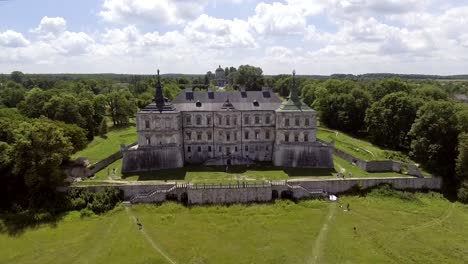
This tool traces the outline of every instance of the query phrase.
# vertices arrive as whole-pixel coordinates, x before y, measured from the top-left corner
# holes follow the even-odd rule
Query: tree
[[[99,136],[104,137],[105,137],[108,132],[107,119],[105,118],[103,118],[100,124],[99,129]]]
[[[106,95],[106,102],[114,125],[120,126],[122,125],[126,125],[129,123],[129,119],[135,114],[136,110],[136,105],[135,101],[133,97],[129,91],[125,89],[121,89],[119,90],[115,90],[110,93]]]
[[[18,108],[22,114],[28,117],[32,118],[36,118],[46,114],[44,110],[44,106],[53,95],[48,91],[44,91],[39,88],[33,88],[25,94],[25,100],[19,103]]]
[[[23,83],[25,80],[25,76],[23,72],[19,71],[13,71],[10,75],[10,79],[15,82],[19,84],[23,84]]]
[[[292,77],[287,75],[285,75],[280,78],[277,79],[274,83],[274,85],[273,90],[278,93],[280,94],[278,95],[285,97],[289,95],[291,84],[292,86]]]
[[[389,78],[378,82],[374,84],[376,85],[371,86],[371,91],[375,101],[377,101],[381,99],[386,95],[391,93],[400,92],[405,92],[409,93],[411,89],[409,85],[398,78]]]
[[[450,178],[453,176],[455,167],[455,160],[457,156],[457,149],[458,126],[456,114],[456,110],[453,103],[444,101],[432,101],[427,103],[419,109],[416,119],[408,135],[412,138],[410,155],[417,161],[424,165],[428,169],[437,173],[444,177]]]
[[[317,87],[315,93],[316,99],[313,105],[313,107],[319,111],[321,121],[329,127],[352,133],[356,133],[364,127],[365,112],[371,103],[371,95],[366,91],[358,86],[355,82],[347,80],[328,80]]]
[[[263,72],[261,68],[248,65],[241,65],[238,70],[234,73],[233,78],[233,84],[236,86],[245,86],[247,91],[248,90],[261,90],[264,82],[263,76]]]
[[[14,161],[13,170],[14,174],[24,179],[24,182],[31,196],[30,205],[33,206],[49,202],[45,198],[48,193],[55,193],[57,187],[63,183],[64,178],[64,174],[60,167],[63,161],[68,159],[73,149],[73,147],[69,140],[65,137],[62,129],[49,122],[43,122],[40,120],[36,120],[30,123],[22,123],[15,131],[15,141],[13,145],[13,157]]]
[[[414,94],[419,97],[428,100],[447,100],[448,96],[448,95],[445,91],[438,87],[433,85],[425,85],[423,86],[418,88],[414,90]]]
[[[365,119],[368,135],[371,141],[376,144],[396,149],[404,149],[408,150],[410,142],[407,136],[416,117],[418,108],[422,105],[422,101],[410,96],[402,91],[384,96],[380,101],[374,103],[371,107],[367,109]]]
[[[24,95],[26,91],[22,85],[14,82],[8,82],[4,87],[0,87],[0,104],[2,104],[7,107],[13,108],[17,106],[17,104],[23,100],[24,99]]]
[[[462,133],[459,135],[458,146],[458,156],[456,160],[456,173],[457,177],[460,181],[467,180],[468,180],[468,133]]]

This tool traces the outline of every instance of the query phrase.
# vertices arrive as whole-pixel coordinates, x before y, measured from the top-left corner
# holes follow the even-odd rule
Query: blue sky
[[[42,0],[12,0],[0,2],[0,72],[8,73],[14,70],[35,73],[55,73],[59,72],[82,73],[114,72],[119,73],[153,73],[157,67],[163,72],[200,73],[215,69],[216,65],[233,66],[248,64],[262,67],[266,74],[290,73],[293,68],[300,74],[362,73],[375,72],[442,74],[460,74],[468,72],[468,1],[415,0],[301,0],[267,1],[245,0],[88,0],[75,1]]]

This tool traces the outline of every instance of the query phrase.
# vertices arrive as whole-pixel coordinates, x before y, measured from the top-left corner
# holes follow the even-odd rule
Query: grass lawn
[[[468,206],[449,202],[438,194],[412,194],[388,196],[372,193],[366,197],[340,197],[340,204],[350,204],[351,211],[344,211],[337,203],[315,200],[302,201],[297,204],[289,201],[278,201],[272,204],[194,207],[188,208],[168,202],[162,205],[139,205],[127,210],[121,206],[104,215],[80,219],[77,212],[72,212],[53,225],[45,225],[27,229],[15,236],[8,235],[3,223],[0,236],[0,259],[6,263],[169,263],[168,258],[177,263],[468,263]],[[143,231],[138,230],[133,217],[137,217],[143,226]]]
[[[88,158],[90,163],[92,164],[97,162],[119,151],[120,149],[120,144],[124,144],[128,145],[137,141],[136,130],[135,126],[131,126],[126,128],[114,128],[107,134],[107,138],[103,138],[98,136],[93,139],[84,150],[79,151],[72,156],[72,159],[75,159],[79,157],[84,157]]]
[[[318,128],[317,133],[317,138],[321,140],[329,142],[334,141],[335,143],[335,147],[352,155],[356,157],[360,158],[364,160],[384,160],[391,159],[399,161],[408,162],[412,163],[412,161],[403,153],[391,150],[385,150],[367,141],[366,141],[352,137],[344,133],[337,131],[330,130],[325,128]]]

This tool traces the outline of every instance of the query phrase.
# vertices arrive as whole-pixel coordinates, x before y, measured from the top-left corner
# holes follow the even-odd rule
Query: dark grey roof
[[[172,102],[178,111],[206,111],[239,110],[243,111],[260,110],[275,110],[280,106],[281,102],[277,95],[270,91],[242,91],[244,92],[236,91],[216,92],[196,91],[194,92],[185,90],[178,95]],[[229,107],[226,107],[226,102],[229,102]],[[202,104],[197,104],[198,101]]]

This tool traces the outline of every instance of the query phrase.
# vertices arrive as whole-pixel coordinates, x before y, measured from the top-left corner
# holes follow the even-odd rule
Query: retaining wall
[[[286,197],[287,194],[292,198],[300,199],[321,196],[331,193],[333,194],[345,192],[358,185],[365,189],[383,184],[390,184],[396,189],[408,189],[419,190],[423,189],[440,190],[442,183],[441,178],[370,178],[365,179],[334,179],[322,180],[278,182],[268,183],[257,185],[241,184],[243,185],[201,185],[183,184],[179,185],[171,184],[150,185],[144,184],[136,185],[119,185],[114,187],[118,188],[123,191],[124,199],[136,203],[148,203],[163,202],[169,199],[181,201],[188,204],[200,205],[201,204],[225,204],[259,202],[267,202],[274,199],[273,194],[275,191],[277,197]],[[97,191],[107,187],[105,186],[82,186],[70,188],[84,188],[90,191]],[[66,188],[61,190],[66,192]]]

